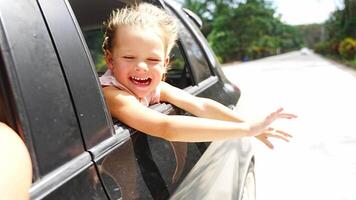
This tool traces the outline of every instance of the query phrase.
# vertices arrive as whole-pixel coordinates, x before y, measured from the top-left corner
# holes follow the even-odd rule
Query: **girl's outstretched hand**
[[[292,137],[291,135],[283,131],[274,129],[275,128],[270,127],[271,123],[278,119],[292,119],[297,117],[296,115],[288,113],[283,113],[283,108],[280,108],[273,112],[266,117],[262,120],[258,122],[252,123],[250,126],[250,132],[251,136],[254,136],[265,144],[270,148],[274,148],[272,144],[269,140],[268,141],[269,137],[273,137],[281,139],[287,141]]]
[[[293,136],[283,131],[271,128],[267,131],[266,131],[259,135],[255,137],[262,142],[267,146],[272,149],[275,147],[273,145],[270,140],[269,142],[269,137],[272,137],[281,139],[287,142],[289,142],[289,139]]]

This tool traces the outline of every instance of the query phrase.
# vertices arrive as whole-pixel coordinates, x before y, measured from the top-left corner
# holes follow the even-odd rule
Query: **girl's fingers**
[[[274,129],[275,128],[270,127],[264,132],[265,133],[261,135],[264,135],[266,137],[272,137],[281,139],[287,142],[289,142],[289,138],[292,138],[293,136],[283,131]]]
[[[282,113],[283,109],[284,108],[279,108],[277,111],[273,112],[266,117],[265,121],[268,123],[270,123],[279,118],[291,119],[296,118],[297,118],[297,115],[290,113]]]
[[[266,139],[267,140],[263,140],[262,142],[271,149],[275,148],[274,147],[272,143],[268,140]]]
[[[273,133],[266,133],[268,137],[272,137],[281,139],[287,142],[289,142],[288,138],[282,135],[277,134]]]
[[[293,137],[293,136],[283,131],[279,130],[275,130],[275,132],[279,133],[287,137],[291,137],[289,138]]]
[[[280,113],[278,117],[280,118],[284,118],[288,119],[297,118],[297,115],[288,113]]]
[[[273,144],[269,141],[265,135],[260,135],[255,137],[262,142],[271,149],[275,148],[274,147]]]
[[[279,108],[274,112],[277,113],[281,113],[284,109],[281,107]]]

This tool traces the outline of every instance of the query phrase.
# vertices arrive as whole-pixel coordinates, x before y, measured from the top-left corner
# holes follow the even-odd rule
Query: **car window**
[[[105,61],[104,56],[102,49],[102,44],[104,33],[105,32],[101,29],[96,29],[92,30],[87,30],[83,31],[83,34],[85,39],[91,55],[94,63],[95,64],[95,68],[98,73],[101,74],[105,72],[107,68]]]
[[[166,82],[176,87],[183,89],[185,88],[193,85],[193,78],[191,74],[191,70],[189,64],[188,64],[186,55],[182,47],[181,42],[178,41],[176,46],[172,49],[170,56],[170,63],[165,79]]]
[[[209,45],[208,45],[209,43],[206,38],[203,34],[200,29],[193,20],[189,17],[187,17],[187,21],[189,21],[191,26],[189,26],[196,35],[198,40],[200,41],[199,44],[201,44],[202,49],[204,49],[207,57],[209,58],[208,60],[212,62],[212,66],[214,66],[218,64],[218,60],[216,56],[213,52],[213,51]]]
[[[194,73],[196,77],[196,82],[201,82],[206,79],[213,75],[212,74],[212,73],[206,58],[202,50],[192,34],[187,28],[186,26],[181,23],[180,24],[180,39],[183,46],[185,50],[189,56],[188,58],[192,67],[193,69],[194,67]]]
[[[176,87],[184,89],[189,86],[193,85],[193,81],[190,70],[188,63],[187,65],[186,57],[180,42],[177,42],[177,44],[172,50],[170,54],[170,64],[166,74],[164,78],[166,82]],[[83,33],[95,66],[96,71],[100,75],[104,73],[107,68],[104,56],[101,45],[103,40],[104,31],[101,29],[97,29],[95,30],[83,30]]]
[[[170,54],[170,63],[167,72],[164,77],[165,81],[174,86],[182,89],[187,87],[193,85],[193,82],[189,66],[187,63],[185,54],[183,50],[180,42],[177,42],[177,44],[172,50]],[[104,33],[102,29],[97,29],[95,30],[84,30],[83,33],[95,66],[96,71],[100,75],[104,73],[107,68],[104,56],[101,45],[103,40]]]
[[[91,12],[87,11],[83,11],[83,7],[75,0],[71,0],[70,2],[74,12],[75,13],[91,55],[93,61],[95,65],[95,68],[100,77],[107,69],[102,48],[102,44],[104,35],[104,31],[103,22],[107,19],[103,16],[109,16],[112,10],[102,10],[102,13],[97,14],[93,16],[87,17]],[[180,42],[177,42],[177,45],[173,49],[170,55],[170,64],[167,73],[164,78],[166,82],[170,83],[172,85],[183,89],[192,85],[193,85],[193,78],[188,64],[187,63],[185,53]],[[116,4],[116,8],[123,7],[124,5],[123,3],[118,1]],[[114,1],[108,1],[107,4],[111,4],[109,3]],[[89,18],[93,21],[90,22]],[[86,15],[82,13],[88,13]]]

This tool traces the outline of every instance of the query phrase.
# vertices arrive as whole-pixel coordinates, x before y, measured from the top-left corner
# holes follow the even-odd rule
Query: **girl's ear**
[[[164,61],[163,73],[165,73],[163,74],[167,73],[167,68],[168,70],[170,60],[169,57],[166,57]]]
[[[169,63],[170,59],[169,61],[169,56],[167,56],[164,61],[164,63],[162,77],[161,81],[165,81],[166,79],[167,73],[166,75],[168,67],[169,65]]]
[[[113,70],[114,66],[113,65],[113,57],[110,51],[108,50],[106,50],[105,53],[105,60],[107,65],[110,70]]]
[[[169,64],[170,61],[169,56],[167,56],[164,61],[164,67],[167,68]]]

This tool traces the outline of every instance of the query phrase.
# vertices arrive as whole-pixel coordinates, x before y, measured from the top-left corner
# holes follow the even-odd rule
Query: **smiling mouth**
[[[130,78],[131,82],[132,82],[136,85],[142,86],[146,86],[150,84],[152,79],[150,78],[142,78],[131,76]]]

